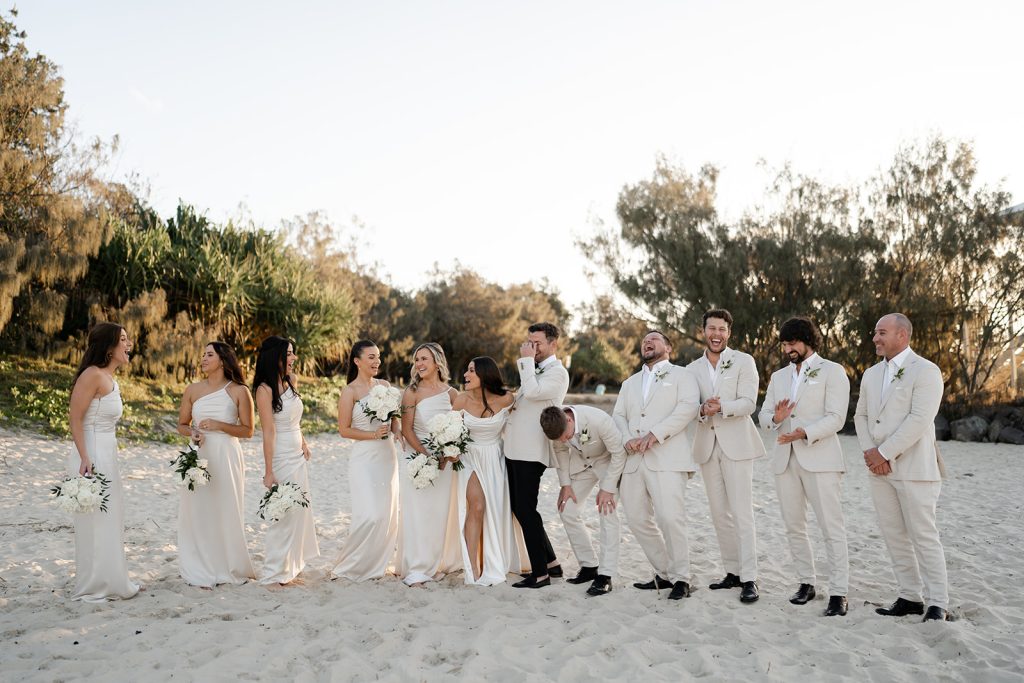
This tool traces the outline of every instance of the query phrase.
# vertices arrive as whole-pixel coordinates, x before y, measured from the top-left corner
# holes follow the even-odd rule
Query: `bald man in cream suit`
[[[669,363],[671,346],[666,336],[657,330],[646,335],[641,345],[643,369],[623,382],[612,415],[622,436],[627,457],[620,485],[621,500],[629,526],[656,573],[651,582],[634,583],[634,587],[646,590],[670,588],[669,599],[678,600],[689,596],[691,577],[684,496],[689,478],[696,469],[684,431],[696,417],[699,406],[699,391],[696,380],[687,369]]]
[[[816,578],[813,553],[807,531],[806,509],[810,504],[823,535],[830,567],[829,600],[824,616],[846,615],[849,578],[848,546],[841,497],[841,481],[845,466],[842,450],[837,434],[845,424],[850,399],[850,382],[842,365],[821,358],[816,351],[822,340],[817,328],[808,318],[792,318],[782,324],[779,335],[783,350],[791,363],[772,374],[759,417],[760,425],[774,434],[777,441],[771,463],[791,554],[800,583],[790,602],[801,606],[814,599]]]
[[[712,309],[703,315],[703,335],[706,346],[704,354],[688,366],[698,380],[702,404],[693,443],[694,460],[700,465],[715,530],[726,575],[724,579],[709,586],[712,590],[741,587],[740,602],[751,603],[759,599],[757,579],[756,529],[753,514],[752,486],[753,460],[765,456],[764,444],[751,416],[755,412],[759,380],[754,357],[727,347],[733,320],[727,309]]]
[[[889,608],[880,608],[875,611],[886,616],[924,615],[924,620],[946,621],[949,602],[946,563],[936,523],[936,506],[944,473],[943,463],[936,444],[934,422],[943,396],[943,379],[938,366],[914,353],[909,346],[913,330],[911,322],[904,314],[894,313],[882,317],[875,326],[873,341],[882,361],[868,369],[862,378],[855,416],[856,431],[870,475],[871,492],[879,519],[879,526],[891,557],[899,591],[896,601]]]

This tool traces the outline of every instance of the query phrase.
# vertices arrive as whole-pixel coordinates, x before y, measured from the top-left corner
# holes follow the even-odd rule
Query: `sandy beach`
[[[543,590],[464,587],[460,573],[423,589],[406,588],[395,576],[358,585],[324,578],[350,523],[345,441],[334,435],[312,436],[312,496],[322,555],[301,577],[301,585],[270,589],[251,584],[207,591],[187,586],[178,576],[176,542],[177,490],[168,463],[177,449],[159,444],[122,446],[121,460],[126,489],[126,540],[130,574],[146,588],[136,599],[97,605],[69,601],[74,555],[71,521],[51,504],[48,488],[59,479],[69,442],[0,430],[0,471],[13,487],[0,498],[0,676],[4,681],[113,680],[166,680],[431,681],[455,679],[513,681],[654,680],[725,680],[1024,681],[1024,508],[1024,447],[983,444],[941,443],[948,470],[938,516],[949,569],[952,623],[920,623],[920,617],[890,618],[876,615],[873,608],[893,601],[897,590],[876,520],[855,438],[842,436],[849,471],[843,483],[851,559],[850,614],[845,618],[822,618],[827,567],[819,532],[812,533],[819,569],[819,598],[802,608],[787,602],[795,586],[768,459],[755,463],[754,496],[759,545],[761,600],[752,606],[739,603],[737,591],[709,591],[706,584],[723,575],[700,476],[691,479],[687,499],[695,592],[690,599],[670,603],[665,594],[634,590],[631,581],[651,579],[652,571],[625,523],[620,574],[610,595],[587,599],[584,588],[559,581]],[[262,563],[264,523],[254,515],[262,489],[258,439],[245,444],[248,535],[256,568]],[[578,569],[555,509],[557,479],[550,469],[543,481],[540,504],[550,537],[569,577]]]

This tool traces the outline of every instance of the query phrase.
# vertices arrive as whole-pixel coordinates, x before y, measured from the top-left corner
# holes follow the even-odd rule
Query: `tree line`
[[[385,352],[382,374],[396,381],[407,376],[412,347],[425,339],[443,344],[456,377],[474,355],[490,354],[511,372],[526,325],[544,319],[574,331],[563,343],[574,386],[585,389],[599,383],[616,385],[638,368],[638,343],[647,327],[661,327],[675,342],[675,356],[685,360],[699,353],[700,316],[705,309],[724,305],[735,317],[732,345],[753,353],[765,379],[783,362],[776,340],[777,326],[790,315],[810,315],[822,327],[826,355],[844,364],[855,378],[875,360],[869,332],[881,314],[900,309],[915,321],[914,347],[942,367],[950,397],[973,403],[1005,398],[1024,309],[1024,214],[1010,211],[1010,193],[980,184],[972,146],[938,137],[899,149],[889,167],[861,185],[831,185],[785,167],[773,174],[760,205],[729,221],[716,206],[717,169],[708,165],[694,172],[659,158],[650,178],[627,184],[619,194],[615,225],[597,224],[577,245],[594,267],[608,275],[615,289],[572,311],[549,282],[495,283],[462,265],[435,269],[415,292],[394,285],[379,265],[365,262],[345,231],[316,213],[294,218],[273,229],[252,224],[214,223],[183,201],[173,216],[159,217],[139,187],[103,177],[118,140],[83,142],[65,121],[68,108],[58,67],[43,55],[30,53],[13,14],[0,17],[0,348],[9,352],[75,361],[91,322],[108,318],[124,324],[137,343],[133,372],[157,378],[192,379],[204,341],[222,338],[250,360],[262,337],[275,332],[295,339],[307,373],[337,374],[352,340],[373,338]]]

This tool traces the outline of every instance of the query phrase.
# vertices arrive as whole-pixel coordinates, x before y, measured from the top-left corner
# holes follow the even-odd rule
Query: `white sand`
[[[842,437],[851,471],[844,482],[851,562],[850,614],[844,618],[822,618],[823,598],[799,608],[787,602],[795,586],[767,459],[756,463],[754,488],[761,568],[761,600],[752,606],[739,603],[737,591],[709,591],[706,584],[722,575],[701,478],[691,480],[688,497],[695,592],[690,599],[670,603],[665,594],[634,590],[629,583],[653,574],[628,529],[623,538],[621,574],[611,595],[587,599],[584,589],[561,581],[544,590],[464,587],[460,574],[423,589],[409,589],[394,577],[358,585],[323,578],[345,535],[349,518],[346,443],[332,434],[313,438],[312,494],[323,556],[305,572],[303,585],[271,590],[254,584],[206,591],[187,586],[178,578],[175,529],[178,496],[168,464],[176,448],[152,444],[123,448],[121,461],[126,485],[128,562],[132,576],[147,588],[134,600],[92,606],[66,599],[73,582],[73,538],[69,520],[50,503],[47,489],[60,477],[67,442],[0,430],[0,470],[10,485],[0,502],[0,680],[230,680],[238,679],[435,681],[444,679],[537,681],[616,680],[830,680],[915,681],[926,680],[1015,681],[1024,679],[1024,544],[1021,540],[1024,491],[1024,447],[942,443],[950,474],[940,501],[940,528],[946,548],[955,623],[919,623],[919,617],[889,618],[876,615],[873,608],[893,601],[896,591],[854,438]],[[260,566],[264,526],[254,515],[261,489],[258,442],[246,444],[249,535],[254,561]],[[577,568],[554,508],[558,480],[548,472],[540,500],[550,536],[569,577]],[[814,533],[820,571],[826,568],[820,534]]]

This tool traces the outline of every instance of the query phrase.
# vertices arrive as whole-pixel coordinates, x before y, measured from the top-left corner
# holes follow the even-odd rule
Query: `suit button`
[[[642,413],[641,416],[642,418],[645,417],[645,414]]]
[[[794,412],[793,414],[792,412],[791,417],[797,417],[797,416]]]
[[[713,425],[709,428],[713,431],[715,429]]]
[[[880,424],[880,420],[876,419],[876,424]]]

